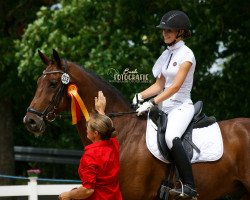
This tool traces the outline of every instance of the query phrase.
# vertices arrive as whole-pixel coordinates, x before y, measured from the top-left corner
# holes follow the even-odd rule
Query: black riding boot
[[[183,188],[177,188],[170,190],[170,194],[174,196],[180,195],[181,196],[184,198],[196,197],[197,195],[197,191],[196,191],[194,182],[191,164],[187,155],[184,149],[181,141],[180,138],[176,137],[173,141],[173,146],[171,150],[171,154],[175,164],[179,173],[180,178],[183,184]]]

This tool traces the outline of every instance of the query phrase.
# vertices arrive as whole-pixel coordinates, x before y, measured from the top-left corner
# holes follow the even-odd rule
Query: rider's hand
[[[135,95],[133,99],[132,104],[132,105],[136,106],[134,105],[139,105],[145,100],[141,97],[143,96],[139,93],[135,94]]]
[[[141,105],[139,107],[136,111],[137,112],[137,116],[138,116],[144,113],[145,112],[150,110],[154,105],[152,102],[153,101],[149,101],[145,102]]]

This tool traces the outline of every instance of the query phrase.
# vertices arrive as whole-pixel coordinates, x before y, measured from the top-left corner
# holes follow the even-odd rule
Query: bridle
[[[66,60],[64,60],[65,65],[64,67],[64,71],[60,70],[47,71],[45,70],[43,71],[43,75],[53,74],[57,74],[58,73],[62,74],[61,79],[61,84],[59,89],[55,95],[54,95],[50,104],[46,107],[44,111],[41,112],[33,108],[29,107],[28,106],[27,112],[32,113],[37,115],[43,119],[49,122],[51,122],[55,120],[57,115],[56,112],[58,108],[60,102],[64,94],[66,88],[70,80],[68,73],[68,65]]]

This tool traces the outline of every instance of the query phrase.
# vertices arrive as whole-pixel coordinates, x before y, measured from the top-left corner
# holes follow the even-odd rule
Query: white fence
[[[38,200],[38,196],[43,195],[58,195],[63,192],[68,191],[72,189],[80,186],[80,184],[48,184],[40,185],[37,184],[37,180],[36,178],[34,179],[31,178],[27,185],[5,186],[0,186],[0,197],[20,196],[28,196],[28,199],[31,200]]]

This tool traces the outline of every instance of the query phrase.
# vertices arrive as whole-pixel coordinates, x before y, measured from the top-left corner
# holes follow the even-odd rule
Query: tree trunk
[[[14,154],[13,135],[13,129],[11,104],[7,101],[0,101],[0,174],[3,175],[14,175]],[[2,178],[0,176],[0,185],[5,185],[10,184],[14,181],[13,180]]]

